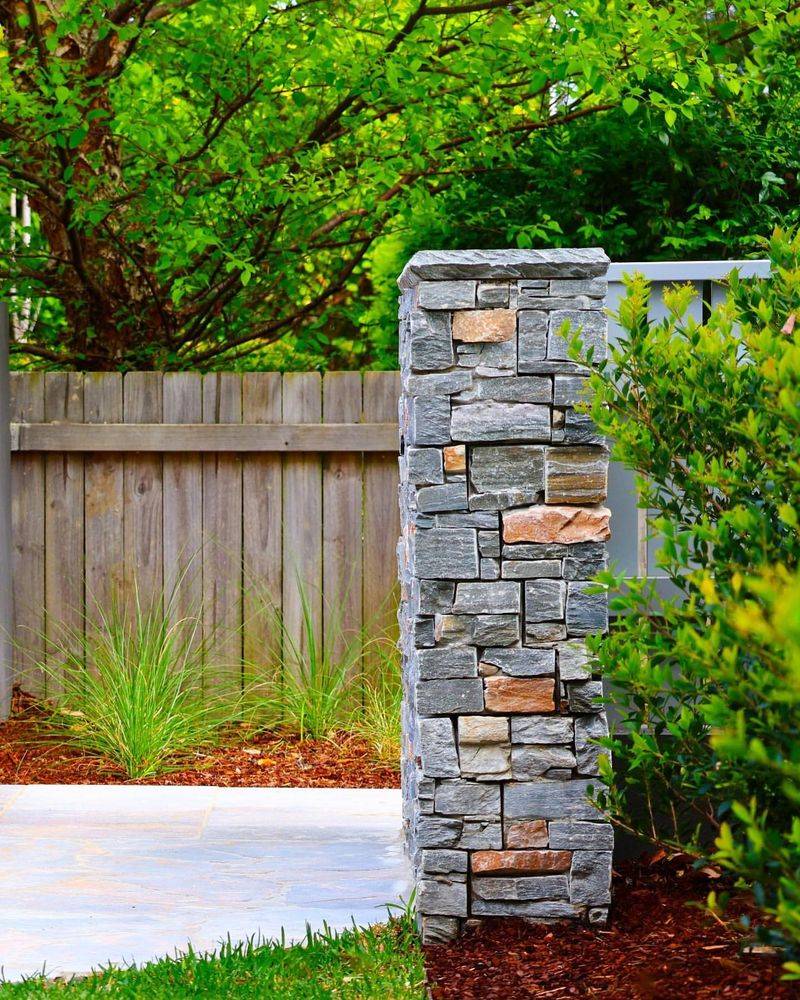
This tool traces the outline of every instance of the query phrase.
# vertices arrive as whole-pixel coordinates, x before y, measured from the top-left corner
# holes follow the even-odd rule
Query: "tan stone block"
[[[462,445],[448,446],[443,449],[444,455],[444,468],[445,472],[457,473],[466,472],[466,447]]]
[[[453,313],[452,335],[454,340],[473,343],[478,342],[493,343],[511,341],[516,333],[516,311],[508,309],[483,309],[481,310],[459,310]]]
[[[471,857],[471,869],[474,874],[506,874],[561,873],[569,870],[573,852],[567,851],[533,850],[475,851]]]
[[[505,827],[505,844],[507,848],[539,848],[548,846],[548,832],[546,820],[531,820],[523,821],[508,822]]]
[[[458,736],[460,744],[472,744],[505,743],[509,742],[509,722],[507,718],[481,716],[460,716],[458,720]]]
[[[601,502],[607,497],[608,453],[602,449],[586,447],[547,448],[545,459],[545,503],[549,505],[556,504],[589,504]]]
[[[482,780],[498,780],[511,777],[511,748],[509,744],[486,744],[482,745],[460,745],[459,753],[461,774],[463,778]]]
[[[503,514],[503,538],[506,543],[524,542],[569,544],[591,541],[606,541],[610,536],[610,510],[605,507],[536,506],[510,511]]]
[[[551,712],[555,710],[554,695],[554,682],[552,678],[520,678],[504,676],[496,676],[485,679],[485,707],[487,711],[498,712],[513,712],[536,713]]]

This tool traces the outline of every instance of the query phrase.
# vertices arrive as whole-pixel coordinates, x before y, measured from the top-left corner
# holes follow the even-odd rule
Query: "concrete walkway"
[[[362,925],[386,919],[386,905],[407,897],[411,887],[400,838],[400,792],[391,790],[96,786],[0,786],[0,967],[8,980],[46,970],[48,975],[81,974],[106,963],[141,963],[185,948],[188,941],[198,950],[214,949],[228,934],[234,942],[252,936],[302,938],[306,926],[343,928],[354,921]]]

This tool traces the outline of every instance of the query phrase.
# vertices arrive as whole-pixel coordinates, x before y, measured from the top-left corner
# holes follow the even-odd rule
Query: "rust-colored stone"
[[[525,542],[570,544],[591,541],[606,541],[610,536],[610,511],[605,507],[536,506],[510,511],[503,514],[503,540],[507,543]]]
[[[444,463],[444,468],[445,472],[458,473],[466,472],[466,447],[462,445],[448,446],[443,449]]]
[[[493,676],[485,679],[485,707],[487,711],[509,713],[518,712],[523,713],[539,713],[555,711],[554,694],[554,682],[552,678],[520,678],[504,676]]]
[[[510,821],[505,826],[505,847],[519,849],[548,847],[548,833],[546,821],[542,820]]]
[[[471,868],[473,873],[502,875],[506,874],[561,873],[569,870],[572,856],[572,851],[528,850],[514,851],[513,850],[493,851],[475,851],[471,857]]]
[[[513,339],[516,333],[516,311],[508,309],[483,309],[481,310],[458,310],[453,313],[452,335],[454,340],[466,342],[505,342]]]

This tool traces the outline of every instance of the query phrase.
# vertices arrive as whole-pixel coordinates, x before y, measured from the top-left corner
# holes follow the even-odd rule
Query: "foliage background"
[[[797,213],[797,10],[785,0],[677,4],[462,0],[457,2],[346,0],[115,0],[0,0],[0,104],[0,196],[28,194],[34,213],[28,232],[0,227],[0,295],[14,297],[19,321],[29,301],[37,324],[16,323],[19,362],[83,368],[394,367],[394,278],[408,255],[420,247],[603,243],[612,257],[733,256],[754,252],[753,234]]]

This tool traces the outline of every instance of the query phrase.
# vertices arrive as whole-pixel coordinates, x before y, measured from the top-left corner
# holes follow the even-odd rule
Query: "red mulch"
[[[399,787],[399,770],[373,760],[368,744],[357,737],[344,732],[329,740],[301,740],[293,735],[266,733],[254,735],[233,731],[221,746],[195,752],[181,770],[133,782],[111,762],[90,756],[47,738],[43,717],[34,700],[21,692],[15,692],[12,717],[0,726],[0,783],[33,784],[117,784],[380,788]]]
[[[487,921],[452,944],[425,947],[431,995],[436,1000],[515,1000],[519,998],[543,998],[601,997],[607,1000],[708,1000],[733,997],[742,1000],[780,1000],[800,995],[796,986],[781,981],[781,963],[775,956],[740,953],[745,940],[737,920],[748,908],[745,901],[731,902],[724,925],[697,906],[687,905],[691,900],[702,903],[714,884],[697,873],[663,862],[654,865],[630,864],[615,879],[613,922],[605,932],[563,923],[555,926],[534,925],[518,921]]]

